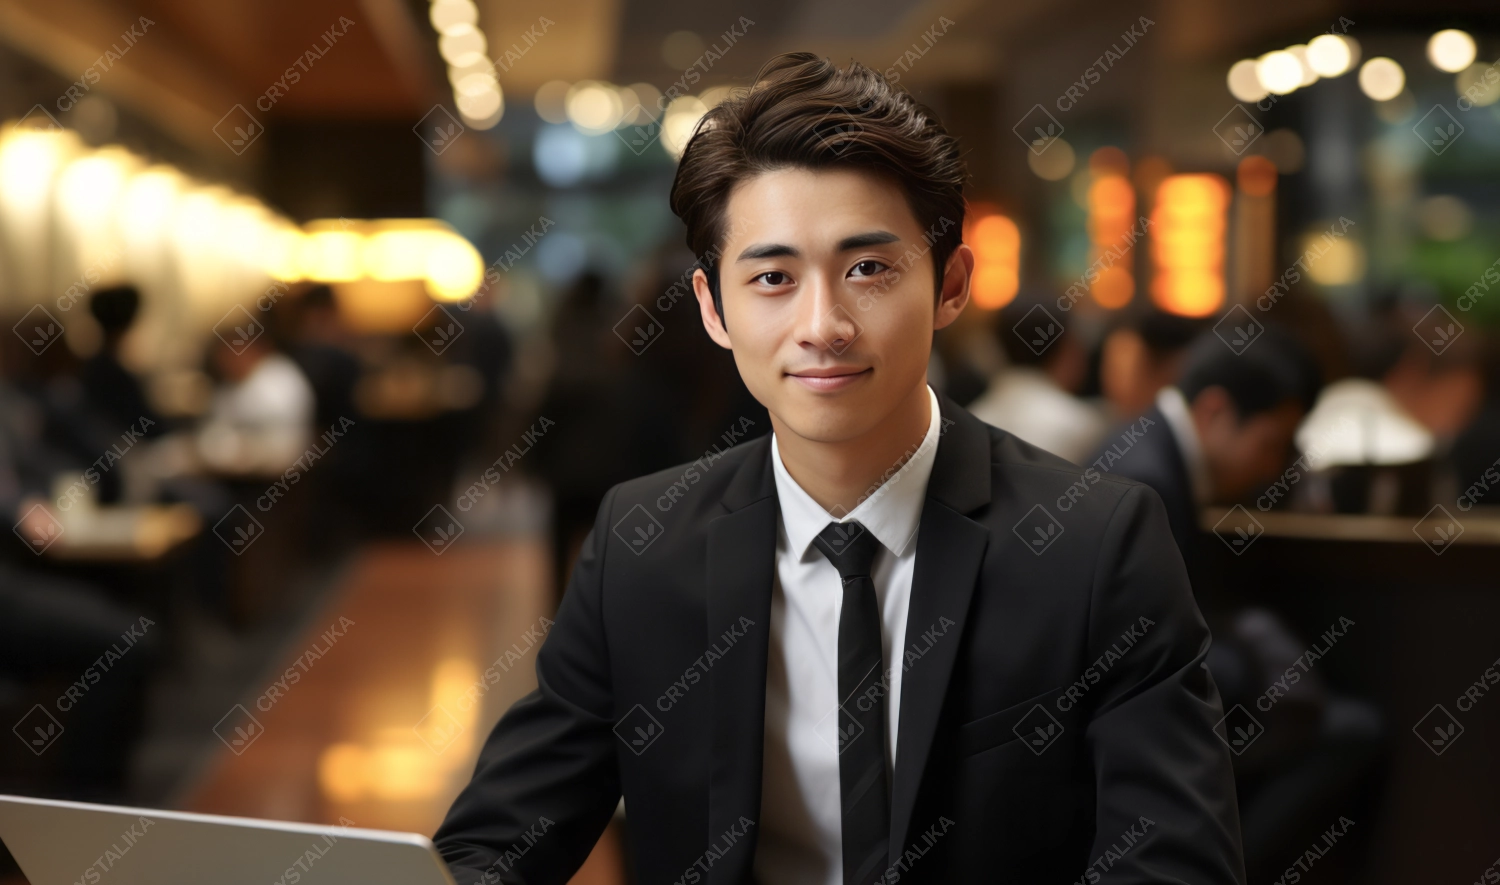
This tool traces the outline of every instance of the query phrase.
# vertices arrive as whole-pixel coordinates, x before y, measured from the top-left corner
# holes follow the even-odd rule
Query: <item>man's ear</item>
[[[711,339],[720,346],[726,349],[732,349],[731,341],[716,307],[705,271],[701,268],[695,270],[693,278],[694,292],[698,303],[703,324]]]
[[[945,265],[941,291],[938,296],[934,321],[934,329],[941,329],[954,322],[961,313],[969,300],[972,275],[975,261],[971,248],[966,244],[960,243],[948,259]]]

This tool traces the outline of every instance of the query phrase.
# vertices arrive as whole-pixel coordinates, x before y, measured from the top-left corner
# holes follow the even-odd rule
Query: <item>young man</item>
[[[1053,504],[1079,477],[1078,468],[982,423],[925,384],[932,335],[966,306],[973,255],[960,241],[965,173],[957,145],[926,109],[859,64],[842,69],[807,53],[773,59],[748,93],[711,110],[682,157],[671,200],[703,265],[693,280],[706,331],[732,353],[748,388],[770,412],[773,433],[717,457],[619,485],[606,495],[537,664],[539,689],[509,710],[487,742],[475,774],[435,838],[459,882],[564,882],[583,861],[623,794],[638,881],[842,885],[856,883],[1098,880],[1108,870],[1128,881],[1241,882],[1243,878],[1229,752],[1213,731],[1222,709],[1203,662],[1208,640],[1158,498],[1142,485],[1106,477],[1056,520]]]

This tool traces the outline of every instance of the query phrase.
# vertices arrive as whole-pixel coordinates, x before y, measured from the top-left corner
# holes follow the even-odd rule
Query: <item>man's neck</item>
[[[931,422],[931,402],[925,378],[884,420],[862,436],[838,442],[817,441],[798,436],[773,416],[772,420],[781,459],[788,473],[807,494],[832,515],[843,516],[851,511],[913,455],[925,437]]]

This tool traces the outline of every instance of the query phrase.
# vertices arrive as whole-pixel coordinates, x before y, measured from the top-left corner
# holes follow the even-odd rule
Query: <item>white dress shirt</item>
[[[840,758],[837,751],[838,638],[843,590],[839,572],[811,542],[831,521],[858,521],[881,542],[871,570],[881,614],[884,666],[892,669],[887,698],[888,765],[894,770],[902,672],[899,649],[903,648],[916,550],[916,535],[939,440],[941,422],[937,397],[928,387],[931,411],[928,432],[902,467],[848,514],[836,519],[811,498],[786,471],[773,434],[772,459],[780,513],[771,614],[766,697],[761,822],[754,864],[755,878],[764,885],[842,885]]]
[[[1191,490],[1195,504],[1202,507],[1212,499],[1212,487],[1205,457],[1188,402],[1180,390],[1174,386],[1168,386],[1159,391],[1156,400],[1156,405],[1166,418],[1166,422],[1181,452],[1188,471]]]
[[[1028,366],[1008,366],[993,377],[985,393],[967,407],[968,411],[985,423],[1007,430],[1022,440],[1077,464],[1082,464],[1103,442],[1110,428],[1104,412],[1092,404],[1066,391],[1042,370]]]

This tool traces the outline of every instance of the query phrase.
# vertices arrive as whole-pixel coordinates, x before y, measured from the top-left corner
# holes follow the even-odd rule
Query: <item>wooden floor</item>
[[[535,686],[535,657],[550,594],[548,555],[542,542],[455,545],[439,558],[419,543],[373,547],[361,554],[327,607],[267,670],[263,693],[243,703],[260,730],[243,725],[240,752],[227,745],[183,806],[192,811],[335,824],[343,818],[357,826],[432,834],[473,769],[482,740],[507,707]],[[612,827],[573,882],[603,885],[623,882],[620,846]]]

